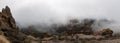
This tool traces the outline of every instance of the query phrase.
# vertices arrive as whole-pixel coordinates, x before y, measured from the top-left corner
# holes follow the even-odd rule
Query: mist
[[[95,19],[99,21],[101,19],[106,19],[110,21],[115,21],[112,23],[107,25],[101,26],[103,27],[107,27],[112,28],[112,30],[119,32],[120,20],[119,21],[120,15],[119,16],[120,12],[120,7],[119,3],[120,5],[120,0],[0,0],[0,8],[2,8],[7,5],[11,8],[13,16],[20,27],[26,27],[32,25],[42,25],[40,24],[44,25],[49,26],[52,24],[65,24],[68,20],[69,19],[75,18],[82,19],[87,18],[91,18]]]

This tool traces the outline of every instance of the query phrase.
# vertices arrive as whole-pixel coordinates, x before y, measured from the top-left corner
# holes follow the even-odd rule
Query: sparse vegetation
[[[35,37],[44,38],[45,37],[49,37],[49,35],[47,33],[43,32],[37,31],[35,27],[34,29],[34,26],[30,26],[27,28],[22,28],[21,31],[22,32],[26,34],[27,35],[31,35]]]
[[[120,37],[120,33],[116,33],[112,35],[115,37]]]
[[[69,23],[65,25],[61,25],[61,26],[55,28],[57,33],[61,33],[59,34],[65,33],[69,35],[72,34],[80,33],[87,34],[93,34],[93,31],[91,25],[92,27],[92,24],[96,21],[93,19],[85,19],[80,22],[78,19],[72,19],[74,20],[69,20]]]

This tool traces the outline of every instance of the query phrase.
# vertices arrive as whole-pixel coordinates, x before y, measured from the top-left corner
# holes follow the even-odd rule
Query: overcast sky
[[[40,24],[41,23],[50,23],[48,24],[55,23],[64,22],[67,20],[65,19],[74,18],[89,18],[104,19],[104,18],[107,19],[114,20],[120,23],[120,0],[0,0],[0,11],[2,7],[3,8],[7,5],[11,8],[13,16],[18,23],[22,25]]]

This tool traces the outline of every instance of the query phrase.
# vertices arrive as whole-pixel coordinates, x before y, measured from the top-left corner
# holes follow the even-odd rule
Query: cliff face
[[[7,37],[8,41],[9,39],[11,43],[23,43],[23,42],[25,39],[26,35],[20,32],[19,31],[19,30],[16,25],[14,18],[13,18],[9,7],[7,6],[1,10],[3,11],[1,12],[0,13],[0,34],[6,37]]]
[[[3,7],[2,12],[0,12],[0,24],[3,30],[4,29],[8,29],[12,28],[13,29],[17,29],[16,24],[14,18],[13,18],[9,7],[7,5],[6,8],[4,8]]]

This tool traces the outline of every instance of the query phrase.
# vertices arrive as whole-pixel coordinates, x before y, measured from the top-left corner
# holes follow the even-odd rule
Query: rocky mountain
[[[13,17],[10,10],[10,8],[7,6],[5,8],[2,9],[2,11],[0,12],[0,43],[27,43],[26,39],[27,39],[27,35],[24,34],[19,31],[19,28],[16,25],[15,19]],[[6,41],[8,41],[6,42]],[[1,38],[2,37],[2,38]],[[5,41],[4,40],[5,40]],[[2,42],[3,41],[3,42]]]
[[[70,20],[69,24],[63,25],[58,26],[58,27],[53,25],[53,27],[51,26],[55,31],[56,32],[53,32],[58,34],[54,34],[42,33],[36,30],[35,30],[34,26],[31,26],[27,28],[23,28],[21,31],[16,25],[15,19],[13,17],[9,7],[7,5],[5,8],[4,7],[0,13],[0,43],[120,43],[120,34],[117,34],[113,35],[113,31],[110,29],[109,28],[98,31],[97,32],[93,32],[93,28],[90,26],[96,21],[91,19],[87,19],[83,20],[80,24],[79,21],[75,19],[71,20]]]

